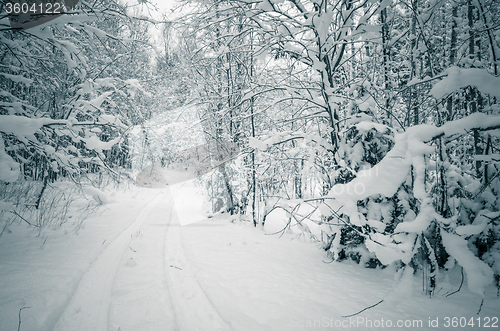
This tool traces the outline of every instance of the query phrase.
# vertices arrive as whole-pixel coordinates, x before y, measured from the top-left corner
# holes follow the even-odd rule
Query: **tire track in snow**
[[[177,325],[170,292],[165,272],[165,245],[167,230],[172,212],[173,204],[172,195],[168,193],[164,200],[155,207],[148,219],[137,233],[130,239],[129,248],[124,252],[115,278],[109,312],[109,321],[108,330],[158,331],[162,330],[179,331]]]
[[[173,305],[177,320],[177,324],[182,331],[223,331],[230,330],[229,325],[223,320],[215,307],[204,292],[196,278],[196,270],[192,263],[187,260],[183,247],[181,234],[182,228],[180,224],[174,207],[172,210],[165,243],[165,272],[167,276],[167,281],[171,292]]]
[[[90,330],[94,331],[107,330],[108,326],[108,314],[114,280],[124,251],[127,247],[132,235],[137,232],[148,219],[153,210],[165,195],[160,193],[149,204],[144,207],[136,218],[134,222],[123,231],[111,242],[108,245],[91,266],[89,270],[84,274],[77,287],[67,306],[60,317],[54,328],[55,331],[86,331]]]

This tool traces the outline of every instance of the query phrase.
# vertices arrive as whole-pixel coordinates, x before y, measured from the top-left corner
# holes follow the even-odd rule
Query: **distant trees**
[[[19,210],[40,209],[49,184],[60,178],[68,178],[78,183],[90,173],[106,172],[117,179],[120,169],[130,168],[129,154],[125,133],[129,126],[140,121],[143,109],[135,105],[137,101],[148,94],[138,81],[149,75],[151,47],[147,45],[147,23],[133,19],[128,15],[126,7],[115,1],[107,2],[80,1],[79,5],[68,13],[43,25],[25,30],[11,27],[4,22],[0,29],[0,192],[0,199],[13,207],[6,209],[22,219],[24,214]],[[58,209],[62,199],[69,199],[70,193],[57,197]],[[14,190],[12,185],[17,185],[21,191]],[[4,2],[0,6],[4,14]]]
[[[246,102],[242,100],[244,91],[251,84],[252,76],[252,47],[248,40],[252,37],[246,25],[245,8],[231,7],[224,3],[216,1],[196,4],[198,11],[194,14],[183,19],[183,39],[190,56],[190,67],[196,87],[194,90],[198,98],[196,104],[205,134],[206,140],[223,141],[230,141],[241,146],[245,143],[243,139],[248,131],[244,118],[251,112],[251,102]],[[217,174],[213,176],[211,191],[217,191],[216,195],[224,198],[227,210],[232,214],[246,208],[246,197],[248,193],[245,185],[235,187],[233,182],[238,177],[237,168],[221,165]]]

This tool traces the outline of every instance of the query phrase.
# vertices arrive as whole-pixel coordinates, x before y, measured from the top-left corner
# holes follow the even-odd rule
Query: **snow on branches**
[[[432,169],[432,163],[429,157],[435,151],[435,147],[431,145],[434,140],[441,138],[445,140],[475,130],[488,130],[500,128],[500,116],[476,113],[461,119],[449,122],[440,127],[432,125],[420,125],[408,128],[405,132],[396,134],[394,146],[379,163],[370,168],[359,171],[354,179],[347,183],[340,183],[333,186],[325,201],[329,207],[327,217],[336,216],[355,227],[364,238],[364,245],[384,266],[399,260],[408,265],[417,252],[418,246],[417,236],[425,237],[430,228],[437,227],[436,234],[438,242],[434,245],[443,245],[446,253],[454,258],[464,269],[467,274],[471,291],[482,295],[485,287],[493,281],[493,273],[489,266],[468,250],[465,238],[485,232],[492,220],[498,220],[500,213],[481,209],[471,224],[464,224],[459,219],[460,208],[456,207],[448,217],[444,217],[436,211],[429,187],[429,173]],[[398,213],[405,215],[411,213],[414,217],[396,217],[397,213],[396,206],[385,217],[377,216],[372,210],[374,203],[393,202],[406,211]],[[417,204],[403,203],[401,192],[410,187]],[[491,195],[488,206],[498,206],[498,196]],[[449,176],[450,185],[453,179]]]

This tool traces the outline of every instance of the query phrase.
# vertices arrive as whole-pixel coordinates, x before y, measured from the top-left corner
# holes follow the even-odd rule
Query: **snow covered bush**
[[[78,229],[86,218],[97,210],[100,204],[97,199],[87,198],[82,194],[82,190],[75,183],[63,182],[56,182],[49,184],[44,188],[43,182],[30,180],[26,181],[17,181],[13,183],[0,183],[0,235],[9,231],[10,225],[16,221],[25,223],[41,231],[51,227],[58,227],[64,224],[68,223]],[[89,187],[85,192],[86,195],[90,196],[97,194]]]
[[[346,124],[350,127],[346,130],[340,145],[340,156],[345,162],[345,166],[339,166],[333,177],[334,184],[347,184],[355,178],[360,170],[369,169],[381,161],[394,145],[394,132],[388,126],[361,119],[370,119],[367,115],[361,113],[356,115]],[[333,257],[340,260],[349,259],[372,266],[379,264],[374,255],[369,253],[364,247],[364,242],[363,230],[360,226],[349,223],[349,219],[339,215],[343,219],[336,225],[338,229],[332,234],[326,248],[331,252]],[[394,224],[394,214],[396,210],[396,200],[378,196],[372,196],[358,202],[358,209],[366,218],[371,220],[371,224],[367,224],[366,228],[374,227],[381,231]],[[326,216],[332,221],[333,216],[327,212]],[[368,173],[368,176],[376,176],[377,174]],[[359,185],[356,190],[365,189]]]
[[[370,121],[360,120],[365,117],[354,117],[347,123],[348,127],[341,142],[340,156],[346,163],[348,167],[356,172],[363,169],[371,167],[380,162],[387,153],[394,145],[394,134],[391,128],[387,126]]]
[[[452,164],[429,158],[437,152],[432,143],[474,129],[489,130],[499,128],[500,116],[476,113],[465,118],[447,123],[440,127],[429,125],[420,125],[409,128],[404,132],[395,134],[395,145],[379,162],[370,168],[358,171],[355,178],[347,183],[340,183],[334,186],[325,200],[326,208],[321,208],[325,215],[331,218],[340,229],[332,231],[332,242],[328,248],[335,260],[350,257],[368,264],[373,255],[383,265],[394,263],[410,264],[416,267],[425,268],[428,273],[427,291],[431,295],[436,285],[436,274],[438,269],[444,267],[450,256],[465,270],[470,290],[482,295],[486,286],[492,282],[494,274],[490,267],[496,265],[493,256],[497,256],[494,245],[498,240],[498,221],[500,213],[496,211],[498,195],[494,192],[495,185],[481,187],[480,181],[469,177]],[[435,196],[439,175],[448,183],[445,194],[449,208],[442,208]],[[490,266],[480,259],[487,252],[485,258]]]

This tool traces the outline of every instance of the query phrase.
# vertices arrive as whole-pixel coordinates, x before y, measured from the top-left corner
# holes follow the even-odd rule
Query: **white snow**
[[[447,330],[442,323],[445,316],[478,317],[476,313],[481,302],[481,296],[465,288],[450,297],[444,296],[460,286],[460,267],[452,268],[447,275],[441,274],[436,296],[428,299],[421,291],[419,270],[414,276],[411,267],[399,273],[392,266],[385,269],[367,269],[351,263],[324,263],[329,260],[317,245],[300,241],[295,233],[286,233],[282,236],[268,235],[244,221],[230,222],[230,218],[220,215],[183,226],[180,218],[189,216],[176,211],[174,199],[191,200],[192,190],[176,191],[174,197],[168,189],[143,189],[133,188],[125,192],[105,190],[115,201],[87,220],[76,236],[71,221],[57,228],[34,230],[19,222],[13,223],[0,239],[0,318],[3,330],[16,330],[19,322],[19,312],[22,307],[20,330],[182,330],[281,331],[317,329],[352,330],[371,330],[369,323],[384,321],[421,321],[425,330],[430,319],[440,318],[440,327],[434,330]],[[488,285],[480,316],[498,316],[499,301],[492,285]],[[342,316],[353,314],[382,300],[380,304],[351,318]]]
[[[375,128],[378,132],[383,133],[387,131],[388,130],[392,131],[392,128],[382,124],[370,121],[361,121],[358,123],[354,125],[360,130],[364,130],[367,131],[373,128]]]
[[[255,138],[251,137],[249,137],[249,146],[252,148],[257,149],[261,151],[265,151],[269,146],[265,143]]]
[[[198,222],[206,218],[207,214],[206,206],[208,205],[208,198],[199,183],[197,185],[197,179],[191,179],[169,186],[172,195],[175,211],[178,216],[179,222],[182,226]],[[210,174],[205,175],[203,179],[206,179],[212,172],[208,173]]]
[[[0,212],[9,211],[12,209],[13,205],[13,203],[0,200]]]
[[[409,132],[395,135],[395,145],[384,158],[381,162],[369,169],[359,171],[356,178],[347,184],[339,184],[334,186],[328,195],[329,197],[334,198],[344,203],[346,207],[352,204],[353,201],[361,200],[369,196],[376,194],[381,194],[387,197],[394,195],[398,189],[401,183],[405,182],[411,163],[411,155],[408,150],[408,146]]]
[[[489,266],[478,258],[469,250],[466,240],[456,235],[443,231],[441,232],[442,242],[447,251],[464,269],[467,275],[468,285],[471,292],[476,293],[484,296],[486,287],[492,283],[494,274]]]
[[[89,25],[85,24],[84,25],[86,31],[89,31],[97,36],[102,38],[107,36],[108,34],[104,31]]]
[[[100,204],[108,204],[114,202],[108,195],[101,190],[92,186],[86,186],[82,188],[83,193],[86,195],[92,196],[93,199]]]
[[[488,155],[474,155],[474,159],[478,161],[495,162],[500,162],[500,154],[490,154]]]
[[[1,75],[10,80],[17,83],[22,83],[27,86],[29,87],[33,82],[33,80],[25,77],[21,75],[14,75],[1,72],[0,71],[0,75]]]
[[[490,128],[496,127],[496,131],[500,125],[500,116],[496,115],[490,115],[483,113],[478,112],[458,120],[448,122],[441,127],[440,128],[445,136],[451,136],[457,134],[463,134],[475,128]]]
[[[475,86],[483,93],[489,94],[500,98],[500,77],[496,77],[488,73],[486,70],[474,68],[467,69],[454,66],[445,70],[447,77],[435,84],[429,93],[437,99],[441,98],[447,94],[454,92],[461,88],[469,86]]]
[[[487,210],[481,210],[477,215],[472,223],[467,225],[457,227],[455,230],[457,234],[464,236],[470,236],[475,234],[479,234],[484,231],[487,227],[490,220],[500,216],[500,212],[491,212]]]
[[[19,164],[12,159],[12,157],[5,152],[5,146],[4,141],[2,136],[0,134],[0,180],[7,182],[13,182],[17,180],[20,174],[20,168]]]
[[[433,208],[424,184],[425,172],[427,167],[424,156],[433,152],[434,148],[427,143],[434,138],[440,136],[448,137],[458,134],[463,134],[474,128],[490,128],[500,126],[500,116],[475,113],[464,118],[449,122],[440,127],[429,125],[420,125],[408,128],[405,132],[396,134],[394,146],[380,162],[371,168],[359,171],[356,178],[346,184],[335,184],[327,196],[336,200],[336,205],[340,204],[342,207],[341,212],[347,215],[351,215],[352,219],[360,225],[365,223],[357,215],[357,201],[362,200],[370,196],[381,195],[387,197],[392,197],[407,179],[411,165],[415,175],[414,194],[422,203],[420,214],[411,222],[403,222],[397,226],[396,231],[420,232],[426,229],[432,219],[440,218]],[[369,127],[361,121],[362,128]]]
[[[266,221],[264,225],[264,231],[268,234],[274,234],[282,232],[290,226],[290,215],[287,211],[282,208],[278,207],[267,214]]]
[[[118,143],[121,139],[122,138],[118,137],[107,142],[105,142],[101,140],[94,134],[88,136],[85,138],[80,139],[84,141],[87,148],[98,152],[102,152],[103,150],[107,150],[111,149],[114,145]]]
[[[426,186],[426,172],[428,168],[428,161],[426,156],[434,152],[434,148],[429,142],[438,137],[451,137],[458,134],[464,134],[474,128],[485,128],[497,130],[500,125],[500,116],[475,113],[462,119],[451,121],[440,127],[432,125],[420,125],[408,128],[405,132],[395,134],[395,145],[380,162],[371,168],[359,171],[356,178],[346,184],[340,184],[334,185],[329,193],[325,202],[330,206],[330,210],[322,208],[323,215],[328,216],[333,214],[332,210],[349,217],[349,223],[361,227],[369,223],[374,228],[378,228],[379,224],[370,219],[370,214],[367,219],[358,209],[358,202],[368,197],[375,197],[379,196],[389,198],[394,196],[403,183],[408,179],[412,169],[413,193],[420,203],[418,215],[408,213],[403,222],[398,223],[394,231],[395,235],[388,235],[381,233],[372,233],[365,237],[365,247],[372,253],[385,265],[389,264],[398,260],[408,263],[413,255],[412,244],[415,240],[415,235],[420,234],[428,228],[431,222],[435,220],[447,226],[457,219],[457,214],[446,220],[435,211],[432,198]],[[480,294],[493,278],[493,272],[489,266],[475,257],[467,248],[466,241],[459,236],[450,233],[446,240],[445,248],[464,268],[469,276],[469,284],[471,291]],[[455,232],[460,235],[467,236],[485,231],[488,219],[495,218],[497,213],[479,214],[473,224],[458,227]],[[478,192],[476,187],[466,187],[471,193]],[[474,207],[479,211],[481,205]],[[366,128],[368,124],[360,124]],[[460,253],[460,258],[454,255]]]
[[[101,107],[102,103],[111,95],[115,92],[109,91],[101,94],[101,95],[94,99],[90,100],[90,104],[91,104],[96,107]]]
[[[67,122],[63,120],[55,120],[48,118],[30,118],[22,116],[10,115],[0,115],[0,131],[6,133],[11,133],[20,136],[30,136],[32,135],[43,126],[48,124],[63,123]]]

